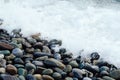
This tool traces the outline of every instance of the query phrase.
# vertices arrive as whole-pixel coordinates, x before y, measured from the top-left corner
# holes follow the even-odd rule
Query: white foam
[[[99,52],[104,59],[119,66],[120,64],[120,58],[119,60],[120,52],[120,36],[119,38],[120,32],[120,16],[119,3],[117,3],[113,0],[108,0],[105,2],[98,2],[95,0],[87,0],[89,1],[81,0],[48,0],[18,0],[6,0],[4,3],[4,0],[0,0],[0,18],[4,18],[4,25],[2,26],[10,31],[15,28],[22,28],[22,32],[26,35],[34,33],[41,32],[43,36],[60,39],[63,41],[63,46],[67,47],[67,49],[68,49],[74,53],[74,56],[78,55],[79,50],[84,49],[84,54],[88,54],[92,52],[92,51],[96,51]]]

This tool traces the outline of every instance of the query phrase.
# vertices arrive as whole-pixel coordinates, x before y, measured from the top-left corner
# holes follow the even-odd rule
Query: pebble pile
[[[61,46],[63,41],[54,39],[50,40],[41,39],[39,32],[38,34],[34,34],[28,37],[23,37],[23,35],[21,33],[21,29],[15,29],[10,33],[9,33],[4,29],[0,29],[0,80],[120,80],[120,69],[118,68],[114,65],[102,60],[100,60],[100,56],[99,53],[95,52],[92,52],[88,58],[84,58],[80,55],[77,56],[79,57],[73,58],[73,53],[67,51],[66,48],[60,48],[56,50],[55,48]]]

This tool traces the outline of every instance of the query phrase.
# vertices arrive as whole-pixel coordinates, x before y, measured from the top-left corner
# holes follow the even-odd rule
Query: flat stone
[[[55,59],[51,58],[44,61],[44,63],[45,65],[53,67],[60,67],[58,68],[64,69],[65,67],[65,65],[59,61]]]
[[[1,74],[1,76],[2,80],[18,80],[20,79],[15,76],[10,75],[6,74]]]
[[[48,75],[44,75],[42,76],[43,80],[53,80],[55,79]]]
[[[47,69],[43,70],[42,74],[45,75],[50,75],[54,72],[53,71],[52,69]]]
[[[0,50],[12,50],[13,48],[14,47],[9,44],[4,42],[0,42]]]
[[[115,79],[108,76],[103,76],[103,79],[106,80],[115,80]]]
[[[39,52],[35,52],[34,55],[35,59],[36,58],[44,56],[53,57],[53,55],[48,53]]]
[[[10,55],[10,51],[8,50],[2,50],[1,52],[0,50],[0,54],[9,55]]]
[[[32,61],[32,65],[33,64],[36,66],[44,66],[43,61]]]

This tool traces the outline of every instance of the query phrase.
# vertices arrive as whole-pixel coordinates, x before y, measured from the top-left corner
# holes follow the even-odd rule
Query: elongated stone
[[[65,65],[59,61],[55,59],[51,58],[44,61],[44,63],[45,65],[53,67],[60,67],[58,68],[64,69],[65,67]]]

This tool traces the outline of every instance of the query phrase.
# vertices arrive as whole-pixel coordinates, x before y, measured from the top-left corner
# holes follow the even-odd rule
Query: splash
[[[119,38],[120,32],[120,16],[120,12],[119,8],[120,8],[119,2],[118,2],[114,0],[100,0],[102,1],[96,0],[86,0],[88,1],[82,0],[32,0],[1,0],[0,3],[0,18],[4,19],[4,23],[1,27],[9,30],[9,33],[12,29],[17,28],[21,28],[23,32],[26,36],[33,33],[41,32],[43,36],[53,38],[61,39],[63,42],[63,46],[73,52],[74,56],[75,56],[79,55],[77,53],[82,49],[84,49],[83,55],[89,54],[93,51],[95,51],[99,52],[104,59],[119,66],[120,64],[119,55],[120,57],[120,36]]]

